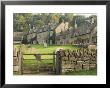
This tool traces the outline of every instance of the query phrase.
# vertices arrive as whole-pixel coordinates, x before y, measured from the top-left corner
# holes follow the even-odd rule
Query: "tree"
[[[36,23],[37,28],[42,28],[44,24],[45,23],[41,20],[37,20]]]
[[[59,21],[59,23],[64,22],[65,18],[65,16],[60,16]]]
[[[30,13],[16,13],[13,15],[14,19],[13,21],[14,25],[14,31],[21,32],[28,32],[29,30],[29,25],[32,21],[32,14]]]
[[[76,15],[76,17],[75,15],[70,23],[70,24],[73,28],[74,27],[76,23],[78,27],[79,26],[85,21],[86,17],[82,15]]]
[[[72,13],[65,13],[65,21],[70,22],[72,21],[73,17],[74,14]]]

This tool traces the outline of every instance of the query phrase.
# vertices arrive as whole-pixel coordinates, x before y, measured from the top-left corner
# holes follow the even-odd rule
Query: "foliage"
[[[79,26],[86,20],[86,17],[81,15],[77,15],[75,16],[74,16],[70,23],[70,24],[73,28],[74,27],[76,23],[78,27]]]
[[[23,31],[24,32],[28,32],[29,30],[29,24],[31,23],[32,19],[31,15],[32,17],[31,13],[16,13],[13,15],[14,19],[13,22],[14,20],[13,24],[14,22],[14,31],[18,31],[19,32]]]
[[[53,24],[57,24],[63,22],[69,22],[69,26],[74,27],[74,26],[76,22],[77,26],[80,26],[82,22],[84,22],[86,18],[84,15],[74,15],[74,13],[14,13],[13,18],[15,19],[13,20],[14,26],[14,31],[18,31],[18,32],[22,31],[23,32],[27,32],[25,33],[29,32],[30,29],[40,29],[44,27],[44,26],[49,24],[49,23]]]

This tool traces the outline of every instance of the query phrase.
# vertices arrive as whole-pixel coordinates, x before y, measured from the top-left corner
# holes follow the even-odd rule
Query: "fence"
[[[18,73],[19,74],[34,74],[32,73],[41,74],[45,73],[48,74],[55,74],[55,55],[57,55],[53,52],[54,53],[40,54],[24,54],[20,51],[19,51],[15,53],[15,52],[14,50],[14,54],[13,58],[14,56],[13,61],[13,68],[14,72]],[[46,56],[47,55],[52,56],[52,58],[50,59],[46,58],[48,59],[43,59],[42,56]],[[30,58],[26,59],[25,60],[23,56],[34,56],[35,58],[36,59]]]
[[[66,72],[70,72],[84,70],[96,69],[97,67],[97,50],[93,49],[92,50],[86,49],[81,49],[83,50],[78,50],[74,51],[68,50],[59,51],[55,53],[56,52],[44,54],[24,54],[23,53],[19,51],[15,54],[14,55],[14,61],[13,65],[15,73],[16,72],[18,72],[18,74],[26,74],[26,72],[30,74],[34,71],[34,73],[39,74],[41,74],[42,71],[44,74],[57,74],[55,75],[65,74]],[[31,59],[23,59],[23,56],[25,55],[29,56],[31,55],[35,56],[35,59],[29,58]],[[41,57],[46,55],[51,55],[53,56],[52,59],[44,59]],[[51,64],[47,63],[50,61],[48,60],[51,60]],[[29,63],[30,64],[26,64],[25,62]],[[47,62],[45,63],[42,62]],[[34,63],[36,64],[33,64]]]

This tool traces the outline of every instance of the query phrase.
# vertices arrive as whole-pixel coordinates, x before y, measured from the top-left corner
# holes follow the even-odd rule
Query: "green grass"
[[[37,60],[36,59],[34,60],[35,59],[30,60],[26,59],[22,62],[25,64],[31,64],[29,65],[33,64],[37,64]],[[48,60],[44,59],[44,60],[39,61],[40,63],[47,64],[52,64],[53,62],[53,60],[52,59]]]
[[[43,45],[33,45],[31,46],[35,48],[39,51],[37,52],[42,54],[43,53],[53,53],[56,49],[60,47],[60,48],[67,49],[71,49],[72,50],[77,49],[77,47],[70,45],[52,45],[45,48]]]
[[[46,53],[52,53],[58,48],[68,49],[75,50],[73,49],[78,49],[78,47],[71,45],[51,45],[45,48],[43,45],[39,45],[38,44],[34,45],[30,45],[32,49],[33,48],[36,49],[37,53],[43,54],[41,53],[45,54]],[[19,48],[21,46],[19,45],[15,45],[13,46]],[[26,48],[27,46],[26,44],[24,48],[28,49]],[[23,45],[22,46],[23,48]],[[26,49],[26,51],[27,51],[27,50]]]
[[[57,45],[53,45],[49,46],[46,48],[42,45],[31,45],[30,49],[29,47],[28,49],[27,45],[22,45],[23,51],[25,53],[32,53],[36,54],[34,53],[38,54],[43,54],[56,52],[54,51],[58,48],[62,48],[66,50],[67,49],[73,50],[78,49],[78,47],[71,45],[63,45],[61,46]],[[38,63],[40,63],[40,66],[45,66],[49,65],[54,66],[52,65],[53,63],[53,55],[42,55],[41,58],[42,59],[44,59],[38,62],[37,61],[34,55],[23,55],[24,61],[23,59],[23,64],[27,67],[32,68],[36,68]],[[86,71],[88,70],[84,71],[86,70],[79,71],[75,72],[77,71],[72,72],[69,72],[62,75],[97,75],[97,71],[95,68],[94,70],[90,70]],[[15,46],[13,47],[20,48],[20,45],[13,45]],[[49,60],[46,59],[51,59]]]
[[[73,72],[69,72],[64,74],[65,75],[97,75],[97,70],[95,69],[91,69],[93,70],[85,70]]]
[[[22,44],[23,50],[23,52],[26,53],[30,53],[43,54],[56,52],[54,51],[58,48],[62,48],[66,50],[66,49],[70,49],[73,50],[78,49],[78,47],[71,45],[52,45],[45,48],[43,45],[39,45],[35,44],[37,45],[31,45],[31,48],[27,48],[27,45],[23,46]],[[44,59],[53,59],[53,56],[51,55],[42,55],[41,58]],[[35,59],[35,56],[31,55],[24,55],[24,57],[23,55],[24,59]],[[21,46],[19,45],[15,45],[13,46],[18,48]],[[33,50],[34,48],[34,52]],[[28,51],[28,49],[29,49],[29,50]]]

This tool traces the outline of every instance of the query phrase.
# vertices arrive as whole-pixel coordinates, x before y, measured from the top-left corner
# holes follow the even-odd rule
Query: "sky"
[[[77,13],[75,14],[74,12],[74,15],[82,15],[86,17],[88,17],[92,15],[97,15],[93,13]],[[34,13],[32,14],[36,14],[38,13]],[[62,15],[64,14],[63,12]]]

